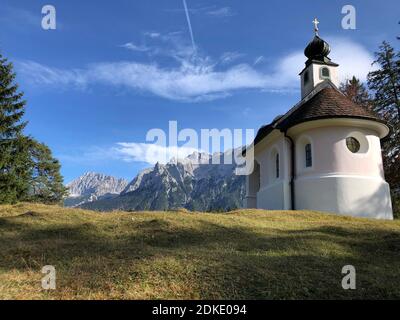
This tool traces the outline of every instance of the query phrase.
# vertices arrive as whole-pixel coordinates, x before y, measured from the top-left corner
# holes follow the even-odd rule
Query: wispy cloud
[[[30,60],[25,60],[23,61],[17,61],[16,66],[19,71],[24,78],[30,83],[34,85],[43,86],[58,86],[63,87],[66,89],[70,86],[82,89],[85,88],[88,83],[87,70],[81,69],[70,69],[70,70],[54,68],[55,67],[49,67]]]
[[[116,146],[107,147],[91,146],[86,148],[81,147],[74,150],[68,150],[67,152],[59,153],[55,155],[57,159],[61,160],[62,162],[83,165],[95,165],[103,163],[107,161],[123,160],[120,154],[115,150]]]
[[[231,7],[223,7],[221,8],[213,9],[206,12],[207,15],[217,17],[230,17],[235,15],[236,14],[232,11]]]
[[[244,54],[237,52],[226,52],[222,54],[220,59],[222,64],[228,64],[233,62],[244,56]]]
[[[366,48],[361,45],[350,40],[345,38],[333,37],[328,37],[327,40],[331,45],[331,52],[330,56],[334,62],[336,62],[340,65],[339,74],[341,81],[351,78],[353,75],[360,79],[361,81],[365,82],[367,79],[367,75],[370,71],[374,70],[378,67],[372,64],[375,59],[373,55]]]
[[[144,32],[144,35],[149,37],[152,38],[158,38],[162,35],[158,32]]]
[[[2,4],[2,8],[0,12],[0,21],[2,25],[6,25],[22,29],[26,27],[26,25],[40,27],[41,21],[41,15],[32,13],[32,12],[25,9],[3,5]]]
[[[175,31],[162,34],[157,32],[149,31],[143,33],[144,39],[140,44],[136,44],[133,42],[129,42],[120,46],[129,50],[138,51],[142,52],[150,57],[162,56],[171,58],[179,62],[189,59],[193,58],[194,52],[195,52],[193,46],[186,40],[182,31]]]
[[[236,14],[232,9],[231,7],[227,6],[223,7],[219,7],[215,5],[210,5],[212,6],[196,6],[188,8],[187,10],[190,14],[197,15],[201,15],[216,18],[230,17],[236,15]],[[168,12],[171,12],[180,13],[186,9],[182,9],[178,8],[176,9],[167,9]]]
[[[34,62],[26,61],[17,64],[20,74],[33,84],[40,84],[48,86],[61,86],[65,89],[67,85],[84,88],[91,83],[95,83],[123,87],[150,92],[158,96],[173,100],[188,101],[198,101],[211,100],[224,97],[234,90],[245,89],[263,88],[268,87],[268,77],[254,70],[246,64],[236,65],[224,71],[216,71],[212,65],[204,64],[194,64],[190,62],[183,63],[180,67],[172,69],[162,68],[156,64],[147,64],[132,62],[123,62],[94,64],[79,72],[77,70],[73,71],[53,69]]]
[[[150,48],[144,45],[137,45],[131,42],[129,42],[122,45],[120,46],[127,49],[128,49],[132,51],[146,52],[151,50]]]
[[[143,63],[134,61],[109,62],[92,64],[84,68],[68,70],[53,68],[31,61],[24,61],[17,63],[18,72],[25,79],[36,85],[59,86],[65,89],[71,86],[81,88],[94,84],[109,85],[128,88],[137,91],[147,92],[167,99],[191,102],[209,100],[226,97],[238,90],[250,89],[276,92],[299,91],[299,85],[298,73],[304,66],[305,58],[301,50],[295,51],[276,61],[269,71],[262,69],[257,69],[255,65],[244,63],[229,65],[218,64],[209,57],[198,55],[194,58],[186,51],[188,47],[182,46],[182,53],[170,53],[177,56],[175,66],[164,67],[156,63]],[[364,47],[347,39],[333,38],[329,40],[333,48],[332,60],[341,64],[340,72],[341,80],[353,75],[364,81],[371,68],[373,57]],[[224,54],[219,60],[223,60]],[[226,59],[230,55],[225,55]]]

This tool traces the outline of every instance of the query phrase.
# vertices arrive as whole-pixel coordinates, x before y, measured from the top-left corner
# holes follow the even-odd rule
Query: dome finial
[[[316,36],[320,35],[319,34],[319,30],[318,25],[320,22],[316,19],[318,18],[313,18],[315,19],[311,22],[314,24],[314,31]]]

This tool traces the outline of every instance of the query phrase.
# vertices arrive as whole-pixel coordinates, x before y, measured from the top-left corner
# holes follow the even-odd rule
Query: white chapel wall
[[[260,170],[261,180],[260,189],[257,195],[257,208],[276,210],[290,209],[290,204],[288,182],[289,174],[289,151],[288,144],[282,134],[277,138],[270,142],[261,149],[255,156],[260,165]],[[278,152],[279,156],[279,178],[276,177],[275,157]]]
[[[311,129],[297,135],[296,140],[296,175],[295,188],[296,210],[305,209],[318,210],[363,217],[392,219],[392,211],[389,186],[384,179],[381,151],[380,140],[376,133],[372,130],[355,127],[334,126]],[[299,157],[304,156],[302,148],[305,143],[300,143],[306,137],[312,141],[313,155],[313,164],[312,168],[301,167]],[[353,153],[346,147],[346,139],[350,136],[355,136],[361,143],[360,153]]]

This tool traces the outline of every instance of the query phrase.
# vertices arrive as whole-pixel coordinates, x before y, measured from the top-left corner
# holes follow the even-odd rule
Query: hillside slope
[[[292,212],[253,210],[242,210],[221,214],[180,212],[140,212],[136,213],[116,212],[104,214],[78,209],[69,209],[52,206],[19,204],[14,206],[0,206],[0,299],[111,299],[152,299],[156,298],[195,299],[270,299],[395,298],[400,298],[400,222],[360,219],[303,211]],[[57,290],[45,291],[40,288],[41,268],[45,265],[55,265],[57,273]],[[357,271],[357,290],[344,291],[341,287],[342,267],[349,264],[354,265]]]

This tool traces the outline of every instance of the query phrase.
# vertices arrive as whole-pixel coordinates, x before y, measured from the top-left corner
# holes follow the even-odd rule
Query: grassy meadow
[[[238,210],[226,213],[201,213],[181,211],[171,212],[120,212],[102,213],[51,206],[31,204],[0,206],[0,299],[354,299],[375,298],[379,299],[400,298],[400,221],[380,221],[353,218],[315,212],[295,211]],[[45,265],[54,265],[57,273],[57,290],[42,290],[41,285],[41,268]],[[357,290],[342,290],[342,267],[349,264],[355,266],[357,273]]]

